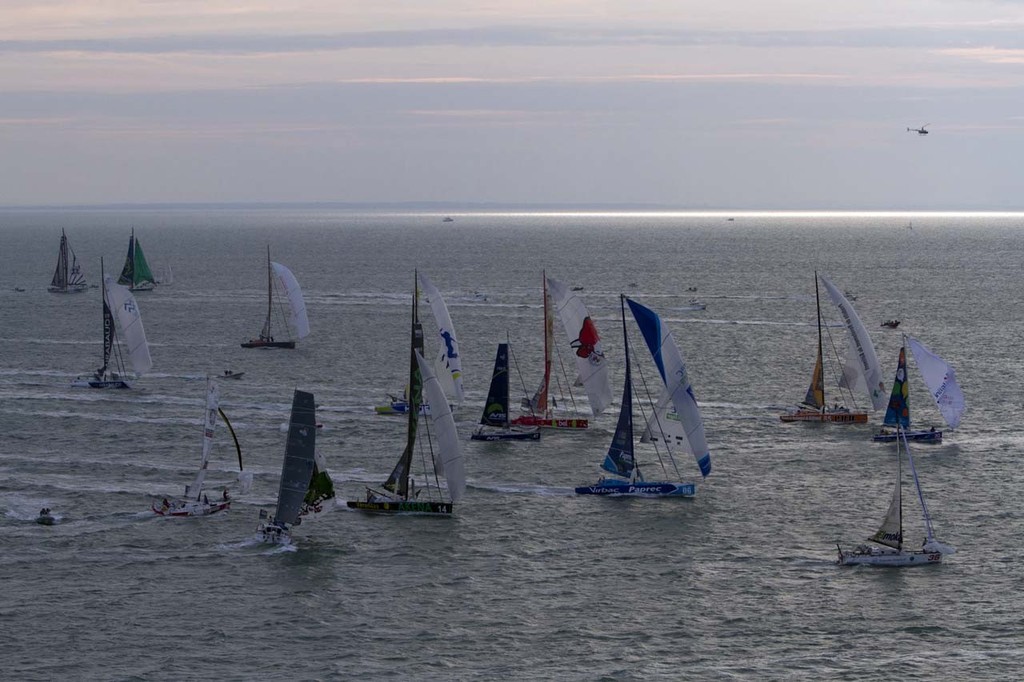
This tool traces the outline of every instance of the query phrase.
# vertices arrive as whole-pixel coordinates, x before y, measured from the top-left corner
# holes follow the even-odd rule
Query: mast
[[[553,319],[551,315],[548,294],[546,272],[542,271],[544,306],[544,369],[543,408],[546,415],[550,412],[548,398],[549,398],[551,367],[551,347],[553,344]]]
[[[902,552],[903,538],[903,524],[902,492],[900,492],[899,499],[899,540],[897,550]],[[898,478],[897,480],[900,490],[902,490],[902,458],[900,455],[900,442],[898,437],[897,442]],[[897,425],[898,435],[905,439],[905,433],[902,424]],[[909,448],[907,451],[909,457]]]
[[[272,270],[270,256],[269,243],[267,246],[267,281],[268,285],[267,289],[268,293],[268,304],[267,315],[262,335],[266,341],[271,338],[270,334],[271,330],[272,300]]]
[[[113,317],[107,301],[107,297],[105,281],[104,261],[101,256],[101,295],[103,315],[103,364],[100,371],[101,379],[105,377],[109,363],[113,345],[114,325]]]
[[[814,387],[821,397],[821,409],[822,413],[827,412],[827,403],[825,399],[824,386],[823,345],[818,276],[817,270],[815,273],[815,292],[816,302],[818,343],[817,350],[817,372],[815,378],[817,385]]]
[[[418,273],[414,272],[414,289],[412,307],[410,357],[408,392],[407,441],[403,453],[383,487],[388,490],[396,493],[403,499],[408,497],[409,476],[416,438],[420,407],[422,403],[422,377],[416,357],[417,350],[422,354],[424,346],[422,327],[418,319]]]
[[[67,240],[63,228],[62,233],[57,266],[50,286],[66,290],[68,283]]]

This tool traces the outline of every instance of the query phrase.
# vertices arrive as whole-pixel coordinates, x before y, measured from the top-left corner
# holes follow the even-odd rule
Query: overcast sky
[[[0,205],[178,202],[491,202],[517,204],[653,204],[696,209],[1023,209],[1024,198],[1024,1],[950,0],[715,0],[373,0],[1,0],[0,16]],[[925,124],[932,133],[923,137],[905,129]]]

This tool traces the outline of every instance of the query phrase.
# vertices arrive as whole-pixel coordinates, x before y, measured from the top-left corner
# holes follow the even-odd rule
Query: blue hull
[[[695,484],[691,483],[643,482],[632,483],[621,481],[603,481],[593,485],[576,487],[575,493],[581,495],[616,496],[661,497],[691,497],[695,495]]]
[[[920,431],[909,431],[905,432],[908,441],[927,442],[942,442],[942,431],[924,431]],[[892,442],[896,441],[897,437],[896,433],[880,433],[873,436],[872,440],[876,442]]]

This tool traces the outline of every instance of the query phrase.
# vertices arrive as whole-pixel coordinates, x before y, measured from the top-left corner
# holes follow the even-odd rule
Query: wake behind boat
[[[711,463],[702,420],[682,356],[669,330],[663,327],[660,317],[652,310],[622,295],[620,301],[622,320],[625,363],[625,375],[620,413],[614,436],[601,468],[616,478],[602,477],[594,485],[575,487],[575,493],[581,495],[658,497],[693,497],[696,490],[696,484],[679,480],[648,481],[644,479],[637,461],[634,440],[633,405],[633,382],[625,310],[627,302],[657,366],[664,386],[669,394],[686,432],[685,447],[694,454],[703,478],[711,472]],[[660,441],[666,445],[666,457],[658,456],[665,477],[683,478],[668,444],[672,441],[663,435]]]
[[[294,349],[297,341],[309,336],[310,328],[303,296],[298,282],[293,273],[285,266],[270,260],[269,244],[267,250],[267,312],[264,324],[258,338],[241,343],[241,348],[277,348]],[[274,339],[274,329],[275,277],[278,284],[279,293],[286,303],[277,305],[280,320],[277,324],[278,333],[284,332],[290,336],[284,339]]]

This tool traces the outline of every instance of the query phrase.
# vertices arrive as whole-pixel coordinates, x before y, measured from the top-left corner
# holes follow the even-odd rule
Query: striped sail
[[[577,371],[587,393],[592,412],[596,417],[611,403],[612,393],[607,364],[598,331],[582,300],[562,282],[547,277],[547,287],[554,307],[570,340],[570,345],[574,353]]]
[[[840,291],[825,276],[818,274],[833,302],[840,312],[848,332],[850,346],[846,364],[843,370],[844,385],[862,390],[868,394],[874,410],[882,409],[887,403],[887,395],[882,377],[882,371],[871,338],[852,305]]]
[[[310,328],[303,296],[298,282],[293,273],[286,266],[272,261],[271,265],[280,285],[281,289],[286,295],[289,304],[288,325],[296,333],[296,339],[302,339],[309,335]]]
[[[449,492],[452,502],[458,502],[464,494],[466,481],[463,457],[461,452],[457,430],[448,401],[440,384],[429,363],[417,351],[416,356],[423,378],[426,402],[430,407],[428,419],[438,440],[438,449],[433,453],[435,470],[446,478]]]
[[[459,351],[457,338],[451,318],[445,302],[440,292],[427,276],[419,275],[424,293],[430,306],[438,328],[438,333],[441,340],[442,346],[436,366],[445,368],[451,379],[451,385],[456,404],[462,404],[464,397],[464,393],[462,377],[462,361]]]
[[[954,368],[914,338],[908,338],[908,342],[921,375],[943,417],[951,428],[958,428],[966,406],[964,396],[957,382]]]
[[[110,275],[106,275],[104,279],[106,288],[105,293],[108,305],[117,322],[120,332],[120,337],[127,349],[130,361],[136,375],[140,376],[151,369],[152,363],[139,309],[135,298],[127,287],[116,284]]]
[[[699,408],[691,386],[683,357],[669,330],[663,326],[660,318],[655,312],[636,302],[627,298],[627,302],[645,340],[665,385],[668,388],[691,450],[704,478],[711,473],[711,460],[705,436],[705,431]]]

